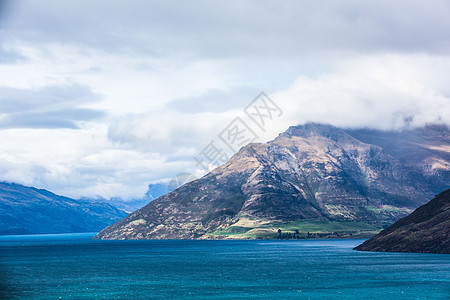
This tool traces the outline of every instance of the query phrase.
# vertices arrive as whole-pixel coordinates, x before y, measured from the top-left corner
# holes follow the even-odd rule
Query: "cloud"
[[[11,6],[11,0],[2,0],[0,3],[0,35],[3,37],[0,41],[0,64],[13,64],[18,62],[22,62],[27,59],[16,50],[9,47],[5,47],[4,42],[5,32],[2,28],[4,24],[3,20],[9,11]]]
[[[171,101],[166,105],[167,109],[184,113],[192,113],[211,112],[218,113],[229,110],[236,109],[241,109],[261,91],[254,88],[245,86],[239,86],[237,87],[231,87],[227,89],[219,89],[217,88],[209,89],[200,95],[182,98],[178,98]]]
[[[4,49],[6,48],[0,45],[0,64],[12,64],[25,61],[26,59],[24,56],[15,51],[8,49]]]
[[[450,78],[450,56],[381,54],[380,55],[360,56],[336,62],[330,72],[316,77],[300,76],[291,87],[273,93],[269,95],[283,111],[283,115],[269,124],[265,132],[257,131],[261,141],[266,141],[275,137],[290,126],[312,121],[326,123],[344,127],[366,127],[387,130],[419,126],[429,123],[450,123],[450,90],[444,78]],[[162,109],[139,114],[133,114],[121,117],[111,124],[108,133],[109,139],[114,142],[128,145],[143,151],[162,152],[169,156],[184,148],[187,155],[180,158],[187,159],[200,151],[223,130],[234,117],[245,117],[242,110],[250,103],[257,94],[250,96],[235,103],[221,103],[234,93],[232,89],[228,92],[212,90],[195,98],[175,100]]]
[[[78,107],[81,105],[98,101],[99,97],[88,88],[84,86],[74,85],[68,86],[49,86],[37,89],[21,89],[6,87],[0,87],[0,128],[67,128],[78,129],[77,121],[88,121],[105,116],[103,112],[99,110]]]
[[[0,168],[1,180],[5,180],[48,189],[54,192],[76,198],[83,196],[94,197],[100,196],[105,198],[116,197],[130,198],[143,196],[147,190],[148,183],[172,176],[188,168],[188,164],[177,162],[167,162],[163,154],[143,152],[116,147],[106,140],[106,126],[95,124],[90,126],[85,126],[80,130],[62,129],[58,130],[38,129],[14,129],[0,131]]]
[[[132,148],[139,149],[142,151],[162,153],[170,157],[177,157],[192,160],[192,157],[200,151],[226,127],[227,123],[231,122],[238,111],[232,111],[217,113],[206,112],[198,113],[183,113],[167,109],[162,109],[139,114],[130,114],[122,117],[111,123],[108,132],[108,137],[112,142],[127,145]]]
[[[447,0],[419,1],[308,1],[230,1],[222,2],[200,1],[97,1],[16,0],[0,2],[0,130],[0,180],[10,180],[45,188],[71,196],[135,197],[143,194],[150,182],[187,171],[194,172],[196,168],[193,158],[237,116],[246,118],[242,110],[263,90],[283,109],[283,115],[269,124],[265,132],[255,130],[262,141],[269,140],[290,126],[310,121],[330,123],[337,126],[388,129],[422,125],[428,122],[449,122],[450,18],[450,4]]]
[[[341,61],[336,64],[332,72],[313,78],[303,76],[299,77],[291,88],[274,93],[272,96],[286,112],[285,122],[293,124],[302,123],[309,121],[330,123],[337,126],[352,127],[365,127],[381,129],[397,129],[407,126],[422,126],[428,123],[445,123],[450,124],[450,87],[445,83],[445,79],[450,77],[450,56],[409,55],[387,54],[372,56],[362,56]]]
[[[212,58],[249,57],[275,57],[286,56],[291,58],[318,53],[334,55],[338,52],[423,51],[439,53],[449,50],[450,22],[448,15],[450,4],[446,0],[422,1],[326,1],[319,3],[307,1],[228,1],[224,2],[196,1],[184,2],[150,1],[75,1],[65,2],[42,0],[28,2],[20,1],[10,6],[5,15],[4,27],[14,39],[28,42],[76,44],[99,49],[109,52],[135,53],[157,57],[168,56],[181,58],[191,57]]]
[[[11,113],[31,111],[39,111],[65,107],[69,105],[75,105],[93,102],[99,100],[98,96],[93,93],[88,87],[77,85],[68,85],[64,86],[50,86],[34,89],[19,89],[7,87],[0,87],[0,110],[4,113]]]
[[[35,113],[17,113],[6,116],[0,117],[0,129],[13,128],[46,128],[50,129],[55,128],[64,128],[77,129],[81,128],[77,124],[78,121],[88,121],[105,116],[102,111],[89,109],[76,109],[70,109],[55,111],[50,111]]]

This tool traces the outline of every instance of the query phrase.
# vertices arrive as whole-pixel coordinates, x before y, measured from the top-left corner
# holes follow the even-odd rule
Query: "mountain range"
[[[255,238],[355,237],[372,236],[408,214],[436,194],[450,186],[450,131],[446,125],[430,125],[420,128],[398,131],[384,131],[364,129],[344,129],[322,124],[309,123],[301,126],[293,126],[273,140],[266,143],[252,143],[242,148],[226,163],[199,179],[188,183],[172,192],[157,199],[100,232],[96,237],[100,239],[186,239]]]
[[[374,237],[366,241],[354,249],[364,251],[401,252],[438,253],[450,254],[450,188],[438,195],[426,204],[420,207],[406,217],[401,219]]]
[[[107,203],[84,200],[76,200],[66,197],[60,196],[46,190],[29,187],[14,183],[0,182],[0,235],[13,234],[40,234],[63,233],[92,232],[97,232],[102,229],[125,217],[127,213]]]

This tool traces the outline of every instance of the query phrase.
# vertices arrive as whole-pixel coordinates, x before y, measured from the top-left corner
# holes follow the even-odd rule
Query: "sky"
[[[0,0],[0,180],[14,182],[46,189],[70,197],[120,197],[126,200],[144,196],[148,184],[168,180],[182,172],[202,176],[205,171],[195,159],[202,156],[211,144],[231,157],[234,152],[222,138],[226,129],[237,122],[245,124],[254,135],[251,141],[266,142],[291,126],[315,121],[343,127],[393,130],[433,123],[450,123],[450,2],[445,0],[413,1],[171,1]],[[246,113],[262,99],[277,108],[262,127]],[[257,98],[263,91],[268,98]]]

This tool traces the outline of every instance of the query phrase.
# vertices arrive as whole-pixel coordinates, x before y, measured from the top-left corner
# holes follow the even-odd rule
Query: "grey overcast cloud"
[[[181,172],[201,174],[193,158],[236,117],[243,115],[243,109],[263,90],[283,111],[282,116],[258,133],[260,141],[268,141],[290,126],[312,121],[347,127],[365,127],[381,129],[397,129],[437,122],[450,124],[450,1],[142,1],[96,1],[2,0],[0,9],[0,179],[43,188],[72,197],[121,197],[125,199],[143,196],[149,183],[166,180]]]

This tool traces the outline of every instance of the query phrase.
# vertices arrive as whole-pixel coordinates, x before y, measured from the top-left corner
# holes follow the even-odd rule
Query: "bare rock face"
[[[438,253],[450,254],[450,188],[437,196],[426,204],[420,207],[408,216],[398,221],[372,238],[355,248],[356,250],[365,251],[398,252]]]
[[[445,126],[433,126],[400,132],[388,132],[369,130],[344,130],[328,125],[310,123],[305,125],[292,127],[269,143],[251,144],[244,147],[225,164],[197,180],[189,183],[168,194],[157,199],[101,232],[95,237],[102,239],[164,239],[219,238],[285,238],[366,236],[373,235],[409,213],[437,193],[450,186],[450,130]]]

